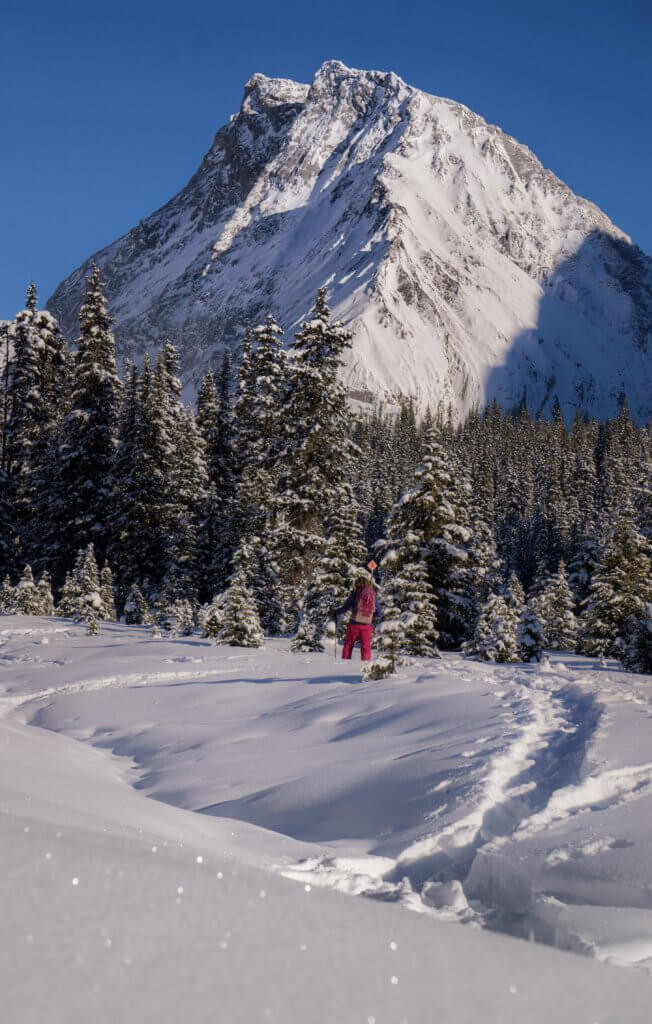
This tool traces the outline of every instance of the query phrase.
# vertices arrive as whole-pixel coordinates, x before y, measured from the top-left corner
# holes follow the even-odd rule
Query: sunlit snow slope
[[[448,654],[437,660],[417,659],[391,679],[364,682],[359,661],[334,661],[331,653],[293,655],[279,638],[256,650],[218,646],[197,636],[156,639],[148,628],[105,623],[95,638],[67,619],[4,615],[0,617],[0,979],[2,1024],[178,1024],[440,1024],[649,1024],[652,959],[652,699],[650,679],[584,658],[556,654],[539,665],[488,665]],[[498,931],[589,954],[600,964]]]
[[[352,326],[355,338],[346,373],[351,389],[371,398],[401,393],[418,396],[421,402],[451,401],[458,414],[494,396],[508,409],[526,401],[532,411],[549,412],[557,396],[568,416],[576,409],[601,416],[614,413],[625,395],[637,418],[652,415],[652,262],[593,204],[576,196],[537,160],[530,150],[458,103],[424,94],[390,73],[353,70],[331,60],[321,67],[310,86],[256,74],[247,83],[241,109],[218,134],[195,175],[177,197],[94,257],[103,270],[121,347],[135,356],[169,338],[181,348],[184,378],[190,391],[224,344],[235,346],[245,325],[272,312],[289,331],[309,309],[317,288],[326,283],[334,312]],[[57,288],[49,303],[72,338],[89,260]]]

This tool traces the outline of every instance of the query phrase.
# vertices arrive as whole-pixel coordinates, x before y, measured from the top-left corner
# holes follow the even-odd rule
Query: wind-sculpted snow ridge
[[[363,683],[358,662],[335,662],[326,655],[292,655],[280,639],[252,651],[216,646],[200,638],[154,639],[148,629],[104,623],[99,638],[64,620],[5,615],[0,624],[0,868],[3,906],[0,937],[11,955],[0,969],[4,1003],[18,1020],[123,1020],[125,1005],[137,1020],[180,1015],[184,997],[193,1020],[215,1020],[215,1003],[228,1021],[431,1021],[434,1010],[443,1019],[493,1022],[632,1024],[649,1020],[649,979],[562,956],[544,943],[616,963],[652,968],[652,877],[648,850],[652,836],[652,703],[648,680],[580,657],[552,655],[549,666],[494,666],[445,655],[439,660],[418,659],[394,678]],[[496,932],[541,940],[516,943]]]
[[[495,396],[506,409],[526,403],[532,411],[550,412],[557,397],[566,414],[614,415],[626,396],[634,416],[646,420],[652,413],[652,263],[595,205],[578,197],[524,146],[459,103],[425,94],[391,73],[355,70],[328,60],[309,86],[255,74],[247,84],[241,109],[218,134],[195,175],[177,197],[93,258],[102,269],[122,351],[137,356],[168,338],[180,348],[184,380],[190,392],[223,346],[237,347],[245,326],[273,313],[289,332],[309,310],[317,289],[326,284],[334,314],[351,326],[355,337],[345,372],[351,391],[359,400],[414,395],[420,403],[450,402],[457,416]],[[73,338],[89,260],[60,285],[48,303]]]

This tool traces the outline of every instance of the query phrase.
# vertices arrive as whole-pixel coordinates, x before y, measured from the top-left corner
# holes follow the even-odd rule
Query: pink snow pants
[[[352,649],[359,638],[361,649],[361,657],[363,661],[371,660],[371,648],[372,624],[367,624],[349,623],[347,627],[342,654],[343,659],[350,660],[352,655]]]

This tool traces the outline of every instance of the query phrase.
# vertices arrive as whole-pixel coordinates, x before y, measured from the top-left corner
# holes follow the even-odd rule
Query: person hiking
[[[382,608],[371,577],[367,575],[360,575],[355,582],[354,589],[342,607],[331,609],[331,618],[336,619],[348,611],[352,612],[347,628],[342,653],[342,659],[350,660],[355,643],[359,640],[361,648],[361,657],[363,661],[371,660],[371,642],[374,618],[378,621],[382,616]]]

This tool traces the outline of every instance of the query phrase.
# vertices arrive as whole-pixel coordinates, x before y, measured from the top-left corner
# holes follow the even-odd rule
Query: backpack
[[[357,591],[357,595],[354,616],[357,621],[363,623],[371,623],[375,612],[375,589],[370,585],[366,585]]]

